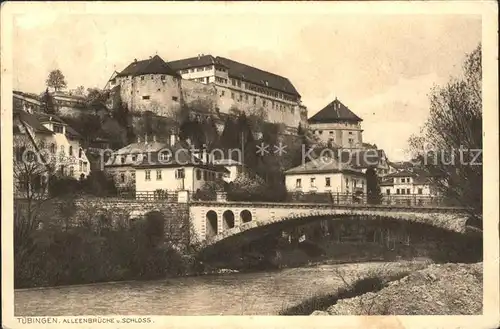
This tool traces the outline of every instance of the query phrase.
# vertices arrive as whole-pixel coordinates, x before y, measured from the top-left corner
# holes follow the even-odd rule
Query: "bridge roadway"
[[[267,226],[283,228],[326,218],[337,219],[343,219],[347,217],[359,217],[375,219],[401,220],[411,222],[426,223],[438,228],[460,233],[465,233],[468,214],[465,208],[436,206],[397,206],[358,204],[341,205],[335,204],[301,203],[268,203],[246,202],[235,202],[191,201],[189,205],[189,216],[198,240],[206,247],[216,244],[230,237],[237,237],[243,240],[253,239],[251,230],[257,233]]]

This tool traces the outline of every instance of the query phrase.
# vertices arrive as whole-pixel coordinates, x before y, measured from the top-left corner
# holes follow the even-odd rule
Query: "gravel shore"
[[[331,306],[326,311],[315,311],[312,315],[473,315],[482,313],[483,263],[465,264],[433,264],[422,270],[418,270],[399,280],[390,282],[378,292],[370,292],[356,297],[339,300],[336,304]]]

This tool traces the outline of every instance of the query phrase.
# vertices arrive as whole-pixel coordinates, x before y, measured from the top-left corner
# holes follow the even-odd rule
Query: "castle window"
[[[150,96],[148,95],[144,96],[142,96],[142,99],[145,100],[149,100],[150,98]]]
[[[221,96],[224,96],[225,95],[225,91],[223,89],[221,92]]]
[[[122,173],[120,175],[120,181],[121,183],[125,183],[125,175],[126,174]]]
[[[156,173],[156,180],[162,180],[162,170],[157,170]]]
[[[166,76],[165,75],[161,75],[161,80],[165,80]]]
[[[264,101],[262,102],[263,106],[266,106],[266,100],[262,100]]]
[[[248,102],[248,94],[246,94],[245,97],[245,101]]]
[[[256,105],[256,102],[257,100],[255,96],[253,99],[253,104]]]
[[[154,79],[154,75],[152,75],[150,76],[152,80]]]
[[[231,93],[231,98],[234,99],[235,97],[234,93],[232,91]]]
[[[145,173],[145,180],[148,181],[151,179],[151,174],[150,170],[146,170]]]
[[[141,76],[141,80],[144,80],[145,77],[143,76]]]
[[[53,154],[56,153],[56,147],[54,143],[52,143],[50,147],[51,154],[52,152]]]
[[[172,100],[174,101],[178,101],[178,97],[174,96],[172,96]]]

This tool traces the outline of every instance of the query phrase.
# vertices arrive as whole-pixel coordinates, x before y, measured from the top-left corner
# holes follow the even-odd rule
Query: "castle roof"
[[[139,61],[135,61],[130,64],[122,71],[116,75],[117,77],[124,76],[136,76],[148,74],[162,74],[180,77],[178,73],[173,69],[159,56],[155,55],[154,57],[144,60]]]
[[[203,66],[214,65],[222,66],[227,68],[229,77],[240,79],[260,86],[265,87],[293,95],[300,97],[300,95],[291,82],[286,78],[276,74],[266,71],[223,57],[208,55],[203,55],[169,62],[169,64],[175,71]]]
[[[308,123],[332,123],[342,121],[350,121],[359,122],[363,120],[355,114],[347,107],[336,98],[336,99],[326,106],[312,117],[308,119]]]

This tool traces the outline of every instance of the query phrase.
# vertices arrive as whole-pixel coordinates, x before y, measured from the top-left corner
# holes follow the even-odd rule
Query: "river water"
[[[322,294],[334,291],[343,284],[339,276],[334,273],[339,268],[354,275],[374,267],[383,266],[383,263],[358,263],[360,264],[326,265],[252,273],[238,273],[177,278],[151,281],[142,281],[94,284],[36,289],[15,290],[15,316],[66,316],[89,315],[259,315],[276,315],[281,310],[316,294]]]

